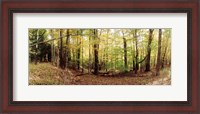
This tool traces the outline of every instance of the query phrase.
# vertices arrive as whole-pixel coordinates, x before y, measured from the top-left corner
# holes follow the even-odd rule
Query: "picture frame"
[[[1,90],[2,112],[55,112],[92,113],[150,113],[148,112],[157,113],[172,113],[176,112],[185,113],[192,113],[196,114],[200,113],[199,106],[200,101],[199,100],[199,71],[198,73],[199,68],[198,64],[199,60],[199,40],[198,42],[199,34],[199,0],[184,0],[168,1],[164,0],[160,1],[155,0],[151,0],[151,2],[147,0],[137,1],[138,0],[132,1],[92,1],[88,0],[78,1],[20,1],[14,1],[2,1],[2,13],[1,22],[2,26],[1,31],[1,81]],[[13,58],[16,58],[13,55],[13,20],[13,13],[187,13],[187,51],[188,55],[187,62],[188,63],[187,70],[187,101],[13,101],[13,80]]]

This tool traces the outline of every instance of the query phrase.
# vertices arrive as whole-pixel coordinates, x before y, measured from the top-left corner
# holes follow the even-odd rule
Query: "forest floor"
[[[149,72],[142,73],[138,72],[137,76],[131,71],[127,73],[122,73],[117,75],[111,76],[98,75],[88,74],[87,72],[84,74],[78,71],[70,69],[63,70],[58,68],[54,66],[49,63],[38,63],[37,65],[33,64],[29,64],[29,85],[170,85],[171,81],[170,68],[165,68],[160,71],[160,76],[155,76],[155,70],[153,70]]]

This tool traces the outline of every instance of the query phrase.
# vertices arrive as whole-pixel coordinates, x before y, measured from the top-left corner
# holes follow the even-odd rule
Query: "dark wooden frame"
[[[164,0],[160,1],[156,0],[128,1],[123,1],[119,0],[115,1],[100,1],[80,0],[75,2],[71,1],[33,1],[2,1],[1,34],[1,53],[1,57],[0,59],[2,63],[1,67],[1,89],[2,111],[5,112],[46,112],[112,112],[148,112],[180,112],[184,113],[188,112],[199,113],[199,99],[200,99],[198,95],[199,91],[198,81],[199,77],[198,70],[198,52],[198,39],[199,35],[198,30],[199,17],[198,7],[199,3],[198,0],[177,0],[171,1]],[[123,13],[127,12],[142,13],[140,12],[152,13],[156,13],[183,12],[188,14],[188,55],[188,101],[184,102],[171,101],[167,102],[158,102],[154,101],[150,102],[145,101],[141,102],[120,102],[116,101],[110,102],[106,101],[96,102],[98,101],[88,102],[72,102],[41,102],[43,101],[33,102],[29,101],[23,102],[17,102],[12,100],[13,91],[12,66],[13,53],[12,40],[12,31],[13,33],[12,24],[13,19],[12,15],[17,12],[21,13],[24,12],[30,13],[37,12],[37,13],[44,12],[53,12],[57,13],[62,12],[72,12],[89,13],[93,12],[97,13],[104,12],[119,12]]]

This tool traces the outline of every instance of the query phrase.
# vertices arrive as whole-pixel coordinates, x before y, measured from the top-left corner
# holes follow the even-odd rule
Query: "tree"
[[[139,69],[138,56],[139,56],[138,47],[138,40],[137,36],[138,38],[137,33],[137,29],[135,29],[135,36],[134,34],[135,40],[135,51],[136,49],[135,62],[136,60],[135,67],[136,67],[135,70],[135,74],[137,74],[137,70]]]
[[[122,30],[121,32],[122,32],[123,43],[124,49],[124,64],[125,72],[129,71],[128,70],[127,57],[127,42],[124,34],[126,33]]]
[[[37,44],[38,41],[37,40],[38,29],[29,29],[29,56],[30,60],[29,58],[30,62],[34,62],[36,64],[37,63],[36,60],[37,54],[36,56],[37,46],[33,44]]]
[[[94,74],[97,75],[98,73],[98,68],[99,70],[98,66],[99,62],[98,57],[98,50],[99,46],[98,35],[97,37],[98,33],[97,34],[98,30],[96,29],[93,30],[94,34],[93,33],[94,37],[93,35],[94,38],[93,38],[95,42],[93,46],[94,50]]]
[[[108,52],[109,42],[108,44],[109,34],[110,30],[108,29],[106,29],[106,51],[105,49],[106,53],[106,62],[105,60],[106,64],[105,62],[106,66],[106,73],[108,70]]]
[[[77,48],[77,60],[76,58],[77,62],[76,61],[77,65],[77,69],[80,70],[80,63],[81,49],[81,45],[82,41],[81,43],[82,35],[82,30],[77,30],[77,45],[78,43]]]
[[[158,49],[157,60],[156,71],[156,75],[157,77],[160,73],[159,74],[160,69],[160,65],[161,61],[160,62],[161,51],[161,47],[162,33],[162,29],[159,29],[159,34],[158,45]]]
[[[82,66],[82,73],[84,73],[84,61],[83,63],[84,59],[83,53],[84,55],[83,50],[83,39],[82,37],[80,41],[81,47],[81,52],[82,64],[81,62]],[[81,34],[82,36],[83,32],[81,29]]]
[[[88,74],[90,74],[91,70],[91,37],[93,33],[92,34],[93,31],[89,29],[88,31],[89,33],[89,39],[88,37],[89,41],[88,40],[89,44],[89,49],[88,47],[89,52],[88,63]]]
[[[152,67],[158,68],[158,64],[160,64],[159,70],[164,67],[168,67],[170,65],[171,57],[171,52],[170,54],[171,46],[170,36],[171,34],[170,29],[162,29],[161,34],[159,29],[29,29],[29,60],[34,63],[41,62],[51,62],[58,67],[62,69],[71,69],[75,70],[80,73],[81,70],[88,69],[88,74],[92,73],[95,75],[109,74],[110,75],[118,75],[122,73],[129,72],[133,71],[133,75],[137,74],[139,69],[141,74],[146,71],[150,71]],[[159,42],[159,37],[162,37],[161,42]],[[158,58],[158,51],[160,51],[160,54]],[[162,46],[162,51],[160,50]]]
[[[145,71],[148,72],[146,71],[150,71],[150,64],[151,50],[151,44],[153,37],[152,38],[153,34],[152,36],[153,32],[153,29],[149,29],[149,37],[147,49],[147,54],[146,63],[146,67]]]
[[[170,33],[171,35],[170,30],[166,29],[167,30],[163,30],[165,31],[161,34],[163,35],[162,42],[163,52],[164,50],[163,54],[160,55],[164,55],[162,57],[161,64],[161,68],[164,68],[165,63],[166,65],[166,60],[165,60],[167,55],[168,49],[170,46],[168,46],[172,44],[169,44],[170,35]]]
[[[133,68],[132,69],[134,72],[135,68],[135,49],[134,44],[135,46],[134,42],[135,44],[135,38],[136,36],[135,31],[131,30],[132,34],[132,66]]]
[[[59,30],[60,34],[59,32],[60,38],[60,44],[59,55],[60,59],[59,64],[60,68],[65,69],[66,64],[64,59],[67,59],[64,57],[63,48],[63,29],[61,29]]]
[[[37,29],[37,33],[36,42],[37,43],[36,46],[36,51],[35,60],[35,64],[37,64],[38,58],[38,46],[39,34],[39,29]]]
[[[71,30],[67,29],[66,32],[66,51],[67,65],[65,66],[70,66],[71,57],[70,48],[70,35],[69,31]]]
[[[55,53],[54,40],[51,42],[51,61],[54,66],[55,58]],[[50,31],[50,38],[53,39],[54,39],[53,29],[52,31],[52,29],[48,30]]]

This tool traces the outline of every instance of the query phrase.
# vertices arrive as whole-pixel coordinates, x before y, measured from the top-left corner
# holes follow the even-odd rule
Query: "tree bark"
[[[150,64],[151,50],[151,44],[153,37],[152,38],[153,30],[154,29],[149,29],[149,37],[147,49],[147,56],[146,63],[146,67],[145,71],[147,72],[150,71]]]
[[[81,47],[81,52],[82,64],[81,62],[82,66],[82,73],[84,73],[84,62],[83,49],[83,43],[82,39],[83,41],[82,37],[80,41],[82,46]]]
[[[123,37],[124,49],[124,61],[125,71],[128,71],[127,58],[127,46],[126,39],[127,38]]]
[[[106,69],[105,69],[107,73],[108,71],[108,65],[109,67],[108,60],[108,50],[109,44],[108,46],[109,33],[109,29],[107,29],[107,34],[106,38],[107,36],[106,45]]]
[[[54,40],[53,40],[51,44],[51,60],[53,66],[54,64]],[[54,39],[53,30],[51,29],[50,28],[50,33],[51,39]]]
[[[76,58],[77,62],[76,61],[77,64],[77,69],[80,70],[80,53],[81,49],[80,46],[81,44],[79,36],[79,29],[77,32],[77,45],[78,43],[77,47],[78,45],[77,54],[77,60]]]
[[[59,53],[60,61],[59,60],[60,65],[59,65],[61,69],[65,69],[65,65],[66,66],[64,61],[65,57],[64,59],[63,46],[63,41],[62,34],[63,30],[61,28],[59,32],[60,32],[60,38],[61,36],[60,41],[60,49]]]
[[[128,70],[127,57],[127,43],[126,39],[124,35],[124,32],[122,31],[123,38],[124,52],[124,64],[125,72],[129,71]]]
[[[133,37],[132,48],[133,46],[132,51],[132,63],[133,67],[132,65],[133,69],[132,69],[134,72],[135,68],[135,55],[134,42],[135,38],[134,40],[135,34],[133,32]]]
[[[39,34],[39,29],[37,29],[37,33],[36,40],[37,41],[36,48],[35,60],[35,64],[37,64],[38,60],[38,46]]]
[[[99,70],[98,66],[99,62],[98,57],[98,50],[99,46],[98,42],[99,44],[98,40],[98,36],[97,29],[94,29],[94,40],[95,42],[93,47],[94,49],[94,74],[97,75],[98,75],[98,68]]]
[[[91,54],[90,49],[91,45],[90,47],[91,34],[89,36],[89,54],[88,67],[88,74],[90,74],[91,66],[91,61],[90,63],[91,59]],[[89,32],[91,32],[90,30]]]
[[[161,66],[161,68],[164,68],[165,60],[165,56],[167,51],[167,47],[166,45],[164,52],[162,59]]]
[[[135,69],[135,73],[136,75],[139,68],[138,57],[139,56],[138,47],[137,34],[137,29],[135,29],[135,51],[136,49],[135,62],[136,60],[135,67],[136,67]]]
[[[161,60],[160,62],[161,51],[161,47],[162,33],[162,29],[159,29],[159,34],[158,45],[158,49],[157,60],[156,71],[156,75],[157,77],[160,73],[159,74],[160,68],[160,64]]]
[[[65,66],[69,67],[70,65],[71,58],[70,47],[70,36],[69,29],[67,29],[66,34],[66,46],[67,44],[66,49],[66,54],[67,58],[66,56],[67,60],[67,65]]]

